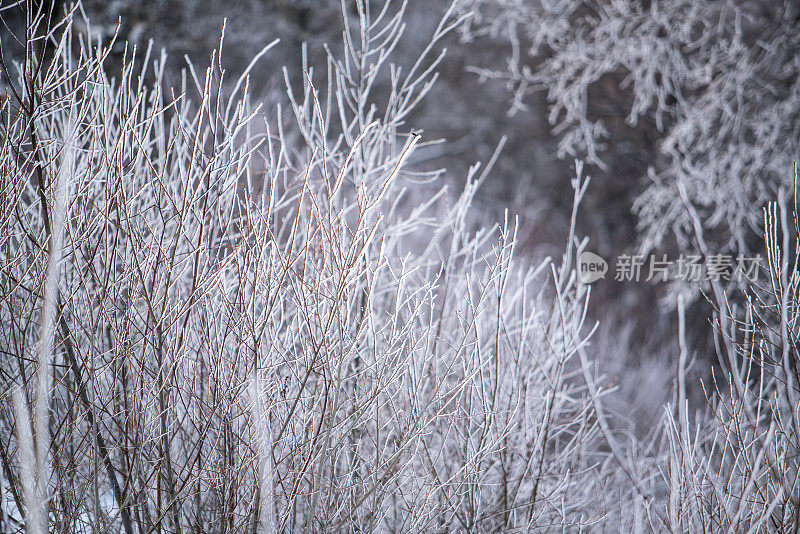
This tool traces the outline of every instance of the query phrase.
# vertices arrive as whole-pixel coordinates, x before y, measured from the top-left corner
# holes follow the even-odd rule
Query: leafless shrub
[[[621,518],[624,499],[642,499],[635,482],[618,484],[613,496],[603,491],[606,480],[634,480],[603,447],[599,387],[579,355],[593,329],[585,325],[588,290],[575,276],[574,257],[585,244],[571,234],[562,261],[529,266],[515,256],[514,223],[470,231],[467,218],[473,196],[490,169],[473,166],[463,194],[449,202],[447,190],[414,187],[413,152],[420,138],[404,121],[435,80],[436,42],[462,21],[448,13],[415,64],[399,68],[388,59],[403,30],[403,11],[375,11],[358,2],[359,25],[345,27],[344,51],[330,54],[325,84],[317,90],[310,65],[301,91],[267,115],[249,100],[247,75],[228,85],[218,56],[203,74],[190,67],[178,88],[163,83],[164,56],[132,49],[121,71],[112,76],[103,67],[109,47],[72,31],[73,12],[57,25],[32,16],[24,63],[5,65],[7,99],[2,100],[0,263],[4,399],[19,390],[19,410],[2,409],[3,526],[6,530],[151,532],[155,531],[488,531],[596,525]],[[388,100],[376,102],[371,91],[379,79],[392,85]],[[580,175],[575,185],[577,207],[586,185]],[[28,488],[32,470],[40,486]],[[32,427],[25,418],[34,405]]]
[[[792,233],[798,235],[796,203],[792,210],[788,205],[785,190],[781,190],[777,200],[764,210],[767,279],[763,287],[752,285],[746,306],[739,310],[730,303],[724,289],[716,287],[712,297],[718,312],[719,357],[724,371],[705,387],[709,407],[690,419],[683,381],[683,373],[689,350],[683,337],[684,328],[683,307],[680,307],[681,355],[679,370],[678,411],[668,414],[669,468],[665,475],[670,487],[668,506],[670,526],[674,530],[698,530],[764,532],[795,532],[800,526],[800,509],[798,505],[798,466],[797,443],[799,417],[797,353],[797,244],[792,242]],[[697,222],[697,214],[691,210],[690,217]]]

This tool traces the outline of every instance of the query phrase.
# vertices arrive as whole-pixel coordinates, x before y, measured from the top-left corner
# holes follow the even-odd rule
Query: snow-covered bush
[[[420,137],[405,120],[431,86],[440,59],[434,44],[462,21],[449,12],[414,65],[392,65],[389,53],[403,34],[403,11],[369,10],[360,2],[355,23],[345,14],[344,50],[332,52],[323,86],[309,66],[301,94],[290,90],[285,105],[256,106],[249,98],[247,75],[227,82],[218,56],[204,73],[190,68],[177,88],[163,82],[164,56],[130,47],[124,68],[112,75],[103,66],[109,47],[73,30],[71,17],[48,29],[46,13],[31,10],[23,63],[6,63],[0,153],[0,349],[2,353],[2,524],[5,531],[58,532],[243,531],[485,531],[582,526],[622,517],[625,503],[638,497],[632,484],[605,482],[627,478],[600,437],[610,431],[597,412],[602,393],[582,352],[592,329],[585,324],[588,290],[575,276],[574,259],[583,244],[569,234],[564,257],[532,266],[515,255],[514,223],[478,228],[469,216],[471,199],[491,167],[474,166],[461,195],[419,184],[412,156]],[[371,90],[379,80],[392,84],[388,99],[377,99]],[[575,205],[587,188],[577,176]]]
[[[764,211],[765,243],[768,257],[766,269],[767,278],[762,287],[750,285],[746,306],[738,310],[718,284],[713,289],[713,300],[722,313],[717,314],[719,358],[723,371],[704,387],[709,408],[693,415],[686,400],[685,369],[690,356],[685,337],[683,306],[678,306],[681,354],[678,370],[677,410],[668,412],[669,466],[663,470],[669,491],[667,506],[670,528],[674,531],[712,531],[793,532],[800,528],[800,507],[796,496],[800,489],[797,438],[800,427],[800,374],[798,370],[798,296],[797,247],[798,228],[796,203],[792,210],[782,189],[776,202],[771,202]]]

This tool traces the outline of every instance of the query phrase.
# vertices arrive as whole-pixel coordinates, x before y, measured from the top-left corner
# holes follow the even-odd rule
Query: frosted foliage
[[[678,183],[684,183],[690,200],[700,210],[706,230],[713,232],[719,252],[744,252],[760,226],[758,208],[774,197],[779,184],[790,184],[787,171],[800,152],[800,36],[797,7],[782,2],[667,0],[513,1],[477,0],[465,3],[464,10],[477,13],[465,34],[469,39],[487,35],[509,38],[512,50],[507,70],[480,70],[480,74],[507,80],[514,96],[513,109],[522,107],[531,91],[546,91],[552,128],[559,137],[560,156],[580,156],[603,168],[605,154],[619,150],[603,116],[596,111],[603,97],[625,103],[627,124],[635,131],[657,132],[663,157],[651,162],[650,173],[642,177],[645,187],[634,206],[640,222],[642,250],[649,251],[659,246],[667,235],[674,235],[687,249],[692,234],[682,205],[675,202]],[[613,86],[611,97],[594,90]]]

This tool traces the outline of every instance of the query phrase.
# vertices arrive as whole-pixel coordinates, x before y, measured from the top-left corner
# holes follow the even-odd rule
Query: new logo
[[[578,263],[579,269],[579,279],[586,284],[590,284],[600,279],[605,278],[605,275],[608,271],[608,263],[601,257],[591,252],[585,251],[580,254]]]

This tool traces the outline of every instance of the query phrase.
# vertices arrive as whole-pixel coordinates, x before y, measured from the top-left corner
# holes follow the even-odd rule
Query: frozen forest
[[[800,152],[800,1],[791,0],[0,0],[0,532],[33,534],[657,532],[798,533],[800,528],[800,226],[797,195]]]

